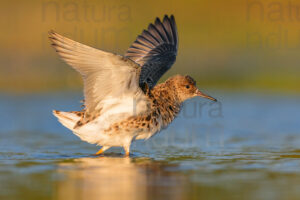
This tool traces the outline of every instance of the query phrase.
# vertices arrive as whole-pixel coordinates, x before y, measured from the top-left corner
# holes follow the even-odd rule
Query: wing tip
[[[163,18],[163,21],[167,20],[167,19],[171,21],[175,21],[175,19],[174,14],[169,14],[171,15],[165,14]]]
[[[57,33],[53,30],[52,29],[48,31],[48,39],[53,43],[50,45],[53,45],[55,40],[57,40]]]
[[[49,38],[51,37],[55,37],[53,36],[57,35],[57,32],[52,29],[51,28],[48,32]]]
[[[145,61],[150,55],[154,56],[155,50],[159,48],[165,48],[161,45],[172,45],[171,49],[168,50],[174,51],[174,55],[177,55],[178,43],[178,37],[176,24],[174,14],[165,14],[162,18],[156,17],[154,21],[148,25],[147,29],[144,29],[141,34],[137,36],[137,38],[129,48],[125,54],[126,57],[129,57],[139,64],[143,65]],[[145,53],[139,50],[144,46]],[[169,47],[166,49],[160,49],[163,51],[167,51]],[[140,46],[141,48],[135,48]]]
[[[171,14],[170,17],[171,20],[175,21],[175,18],[173,14]]]

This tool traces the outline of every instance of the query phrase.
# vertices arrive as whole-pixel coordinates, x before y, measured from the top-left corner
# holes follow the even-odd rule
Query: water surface
[[[66,110],[78,110],[81,98],[80,93],[60,93],[25,95],[14,95],[4,94],[0,95],[0,199],[153,199],[296,199],[300,198],[300,96],[290,95],[274,95],[259,93],[232,93],[216,91],[209,93],[220,100],[221,104],[213,104],[203,99],[195,99],[186,103],[180,115],[168,128],[146,142],[139,141],[132,144],[132,154],[130,158],[123,157],[123,150],[119,148],[112,148],[105,156],[95,157],[91,155],[98,150],[98,147],[82,142],[68,130],[60,125],[51,114],[51,109]]]

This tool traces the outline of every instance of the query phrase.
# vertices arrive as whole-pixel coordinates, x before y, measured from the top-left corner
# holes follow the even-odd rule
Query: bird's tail
[[[98,133],[92,130],[94,130],[93,126],[92,128],[84,126],[85,127],[76,128],[77,121],[78,122],[81,118],[83,113],[74,111],[72,112],[66,112],[54,110],[53,113],[58,119],[60,123],[69,129],[82,140],[92,144],[98,143],[98,140],[99,134],[96,134]]]
[[[73,131],[76,124],[80,119],[80,115],[79,117],[75,112],[65,112],[61,111],[53,110],[53,114],[58,118],[59,122],[69,129]]]

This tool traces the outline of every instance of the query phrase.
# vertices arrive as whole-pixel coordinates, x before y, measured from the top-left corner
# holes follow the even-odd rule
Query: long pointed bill
[[[197,88],[196,94],[197,96],[209,99],[216,102],[218,101],[214,98],[203,93],[198,89]]]

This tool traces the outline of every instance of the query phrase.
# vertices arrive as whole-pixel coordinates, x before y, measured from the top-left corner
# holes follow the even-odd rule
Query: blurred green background
[[[202,0],[145,1],[131,0],[127,1],[115,0],[79,0],[75,1],[65,0],[12,0],[0,2],[0,61],[0,91],[15,92],[32,92],[71,89],[77,90],[82,87],[80,76],[63,62],[59,58],[51,47],[48,39],[47,32],[52,29],[75,40],[91,46],[116,53],[123,54],[141,31],[147,27],[149,23],[154,21],[155,17],[161,17],[165,14],[174,14],[177,22],[179,37],[179,51],[177,61],[171,70],[164,76],[162,80],[175,73],[189,74],[196,78],[200,87],[211,87],[223,89],[246,90],[259,90],[281,92],[300,92],[299,66],[300,62],[300,6],[299,1],[285,0],[270,1],[266,0]]]

